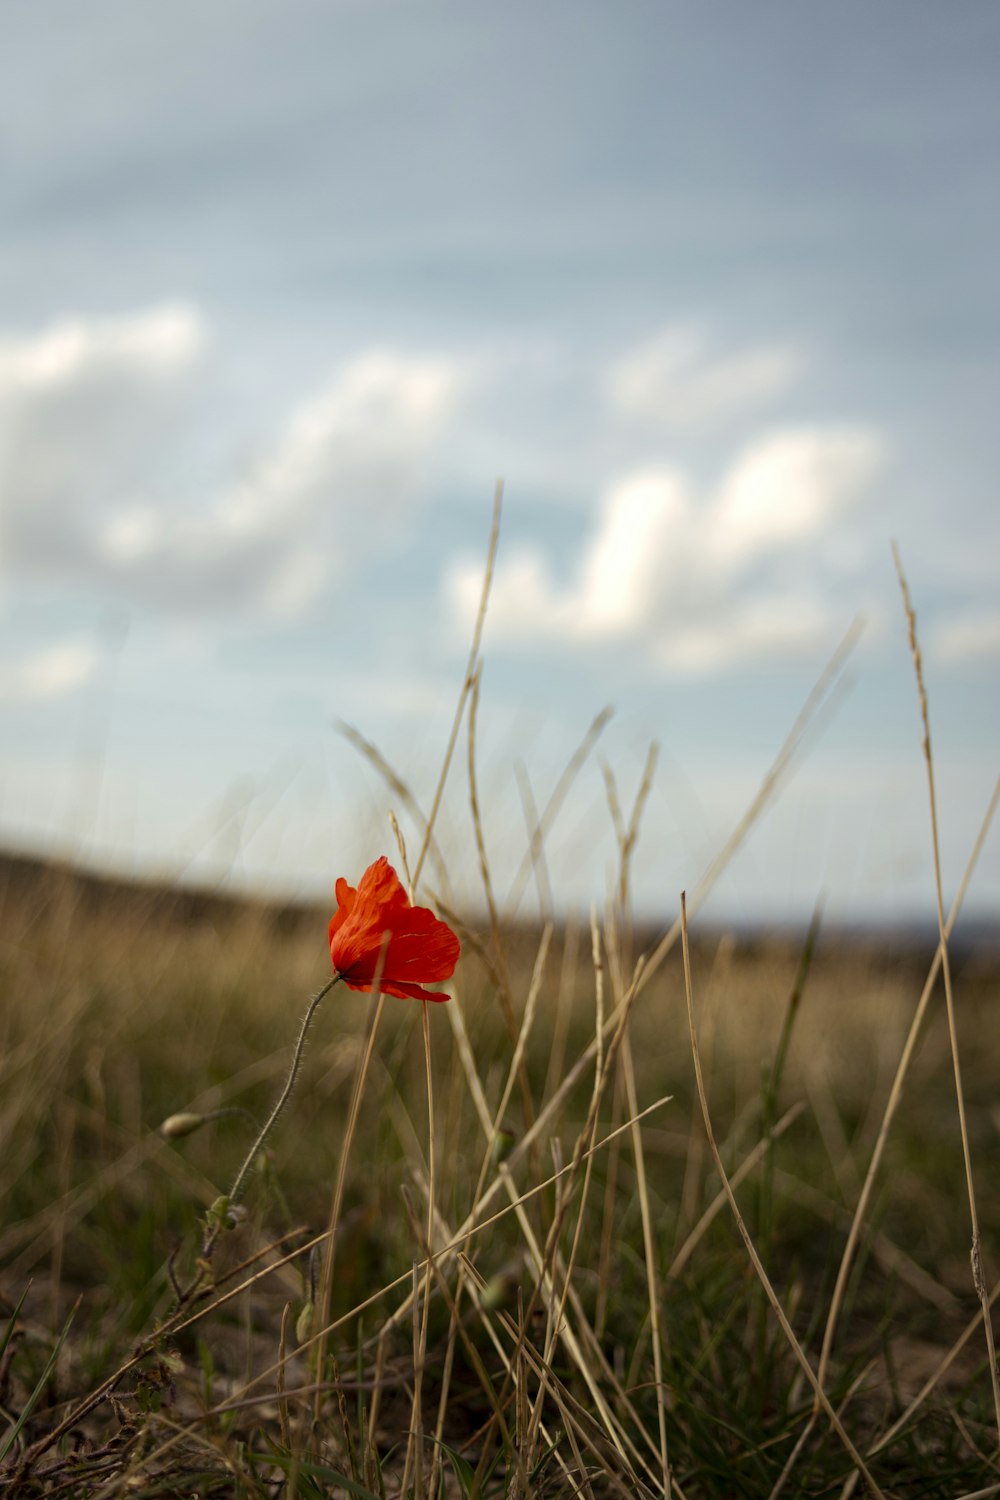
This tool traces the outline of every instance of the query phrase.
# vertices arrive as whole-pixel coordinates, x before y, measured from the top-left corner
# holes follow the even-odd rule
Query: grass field
[[[964,1496],[1000,1494],[997,1410],[982,1304],[999,1291],[1000,959],[987,934],[939,940],[826,932],[751,938],[703,928],[692,905],[691,930],[632,931],[627,870],[642,807],[616,812],[623,860],[618,900],[589,926],[549,928],[462,917],[491,893],[485,847],[483,890],[451,894],[431,852],[424,887],[464,940],[450,1004],[435,1006],[335,989],[318,1007],[295,1096],[257,1157],[233,1225],[205,1231],[284,1080],[306,1000],[329,976],[325,911],[281,910],[189,892],[131,887],[13,858],[0,867],[2,1021],[0,1295],[0,1487],[15,1496],[662,1496]],[[985,1285],[973,1283],[968,1150]],[[213,1117],[189,1134],[163,1137],[160,1122],[179,1113]],[[963,1072],[957,1094],[950,1009]]]

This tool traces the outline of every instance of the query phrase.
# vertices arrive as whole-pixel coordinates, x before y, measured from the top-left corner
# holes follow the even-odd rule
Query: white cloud
[[[831,427],[780,431],[762,436],[743,452],[724,479],[712,512],[712,544],[719,560],[729,558],[736,567],[755,556],[817,535],[857,498],[870,481],[881,459],[881,441],[870,430]]]
[[[930,653],[938,660],[945,663],[974,662],[1000,662],[1000,611],[987,607],[971,610],[932,628],[929,634]]]
[[[497,571],[490,610],[491,636],[515,643],[622,643],[636,647],[665,670],[703,672],[755,657],[812,651],[844,609],[822,569],[824,545],[863,494],[884,456],[880,440],[868,429],[814,427],[765,434],[738,456],[712,494],[700,497],[679,470],[665,465],[625,477],[605,494],[596,527],[568,584],[558,584],[545,558],[535,550],[523,551]],[[467,629],[477,602],[480,572],[474,563],[457,562],[446,580],[453,606]]]
[[[294,411],[275,447],[224,502],[220,510],[221,523],[237,533],[288,521],[289,512],[308,510],[325,496],[347,506],[371,501],[391,504],[413,488],[418,468],[439,441],[454,413],[466,370],[462,361],[444,356],[411,356],[388,350],[367,351],[346,363],[325,389]]]
[[[734,353],[713,353],[707,333],[694,326],[671,327],[614,363],[607,377],[607,394],[613,409],[629,417],[678,428],[700,427],[744,415],[784,393],[800,373],[804,363],[800,352],[788,345],[760,345]]]
[[[13,702],[39,701],[57,698],[79,689],[93,677],[99,658],[94,642],[78,639],[70,639],[41,650],[20,661],[0,661],[0,701]]]
[[[386,349],[364,351],[341,364],[325,387],[300,404],[239,479],[206,484],[196,493],[171,460],[190,446],[192,372],[208,338],[204,320],[195,309],[177,305],[149,309],[119,320],[66,319],[33,338],[0,341],[0,560],[5,570],[56,576],[112,588],[178,613],[236,605],[286,614],[297,612],[319,592],[340,563],[368,555],[377,539],[384,551],[386,523],[401,533],[427,484],[428,461],[439,452],[471,373],[466,362],[446,355],[414,355]]]
[[[118,319],[65,319],[31,338],[0,340],[0,562],[7,568],[71,571],[89,568],[96,532],[113,518],[125,497],[159,470],[175,442],[194,371],[208,335],[204,320],[195,308],[174,304],[154,307]]]
[[[153,597],[168,605],[182,606],[217,601],[253,604],[275,614],[294,615],[314,598],[348,557],[355,564],[377,544],[384,549],[387,524],[417,498],[425,481],[425,463],[449,427],[462,383],[462,363],[442,357],[423,358],[381,351],[351,359],[324,390],[294,410],[271,451],[266,451],[242,481],[221,492],[204,507],[179,514],[148,506],[118,513],[96,541],[105,562],[144,579]]]
[[[204,346],[206,331],[200,312],[189,304],[175,303],[153,307],[132,315],[106,319],[67,318],[57,321],[36,337],[0,340],[0,396],[52,390],[103,374],[124,372],[141,375],[166,375],[188,366]]]

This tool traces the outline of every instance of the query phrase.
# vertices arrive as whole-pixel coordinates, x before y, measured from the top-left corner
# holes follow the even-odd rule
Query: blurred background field
[[[191,1266],[201,1216],[238,1167],[253,1130],[236,1115],[183,1140],[163,1141],[156,1127],[173,1112],[238,1106],[260,1120],[281,1084],[304,999],[327,977],[326,910],[249,903],[194,890],[134,886],[36,862],[6,858],[0,867],[3,1107],[2,1289],[7,1312],[29,1287],[3,1389],[12,1413],[78,1297],[74,1326],[28,1432],[36,1434],[113,1369],[171,1302],[165,1262]],[[781,1118],[769,1167],[752,1170],[739,1196],[768,1268],[804,1340],[817,1346],[835,1273],[905,1037],[936,945],[934,933],[820,932],[803,976],[804,933],[702,931],[694,922],[693,974],[702,1050],[717,1136],[731,1172]],[[719,1190],[697,1112],[678,946],[637,1000],[630,1026],[639,1106],[672,1095],[641,1127],[664,1330],[670,1450],[680,1494],[767,1494],[805,1421],[810,1398],[765,1311],[726,1207],[688,1250],[684,1243]],[[954,1091],[941,994],[932,1003],[878,1183],[836,1343],[832,1387],[842,1395],[858,1380],[844,1415],[858,1442],[876,1443],[939,1366],[974,1314]],[[274,1415],[273,1378],[269,1404],[212,1420],[203,1413],[273,1363],[283,1305],[301,1311],[309,1280],[300,1261],[170,1344],[172,1395],[133,1376],[77,1432],[82,1454],[146,1419],[160,1436],[187,1422],[199,1436],[198,1457],[143,1463],[124,1439],[119,1467],[94,1471],[158,1494],[185,1474],[194,1494],[237,1482],[256,1494],[249,1458]],[[387,1000],[348,1174],[333,1313],[346,1314],[420,1258],[403,1197],[426,1183],[426,1123],[418,1006]],[[291,1231],[316,1235],[324,1227],[371,1000],[338,989],[320,1007],[297,1096],[276,1130],[247,1199],[249,1215],[216,1270]],[[597,1155],[574,1283],[599,1344],[651,1430],[655,1431],[643,1232],[633,1149],[626,1134]],[[891,1495],[956,1495],[989,1480],[995,1444],[981,1332],[969,1340],[876,1468]],[[973,1156],[982,1162],[980,1211],[987,1267],[1000,1255],[1000,1201],[991,1185],[1000,1129],[995,1084],[1000,1058],[1000,959],[994,930],[955,939],[953,969]],[[524,1068],[532,1111],[543,1106],[594,1034],[595,981],[589,931],[561,927],[547,951]],[[431,1007],[439,1146],[438,1206],[446,1224],[462,1221],[487,1142],[475,1114],[445,1007]],[[491,1112],[506,1079],[513,1045],[499,1004],[491,933],[479,924],[469,931],[454,989]],[[521,1231],[509,1217],[473,1241],[471,1260],[510,1316],[535,1283]],[[591,1067],[515,1175],[521,1189],[544,1177],[571,1155],[592,1095]],[[490,1404],[461,1358],[450,1392],[445,1438],[476,1464]],[[391,1345],[376,1441],[388,1455],[405,1431],[413,1360],[406,1326]],[[371,1380],[372,1337],[400,1290],[341,1326],[334,1343],[345,1379]],[[505,933],[502,953],[519,1022],[543,933],[528,922]],[[817,1495],[852,1467],[823,1428],[790,1492]],[[440,1380],[449,1319],[439,1299],[430,1326],[428,1400]],[[767,1088],[792,993],[801,994],[776,1097]],[[599,1137],[628,1117],[620,1076],[601,1105]],[[549,1188],[526,1210],[542,1241],[557,1204]],[[570,1493],[551,1461],[529,1493]],[[519,1139],[526,1127],[524,1096],[515,1088],[505,1119]],[[589,1404],[579,1373],[560,1359],[559,1374]],[[592,1461],[594,1494],[620,1492]],[[652,949],[659,934],[634,932],[635,952]]]

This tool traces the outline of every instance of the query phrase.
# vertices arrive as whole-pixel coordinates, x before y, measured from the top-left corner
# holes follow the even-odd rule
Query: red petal
[[[380,909],[402,907],[409,907],[409,898],[395,871],[383,855],[365,871],[359,882],[358,897],[367,906]]]
[[[437,1001],[450,998],[426,990],[423,984],[448,978],[453,973],[461,947],[455,934],[427,908],[412,906],[394,869],[383,856],[366,869],[355,892],[342,878],[336,882],[338,909],[328,926],[332,963],[350,988],[370,992],[383,953],[381,988],[386,994]]]
[[[450,995],[428,990],[415,983],[393,982],[383,982],[380,986],[381,993],[398,998],[411,998],[435,1002],[446,1002],[450,1000]],[[371,994],[375,988],[374,981],[356,982],[350,978],[345,977],[343,981],[348,989]]]

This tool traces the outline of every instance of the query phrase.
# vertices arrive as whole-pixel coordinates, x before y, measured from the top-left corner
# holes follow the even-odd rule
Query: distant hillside
[[[88,909],[105,908],[112,905],[132,916],[155,914],[158,919],[190,924],[205,921],[223,923],[255,917],[285,932],[315,923],[319,916],[328,917],[317,905],[263,899],[178,881],[130,879],[96,868],[19,853],[0,851],[0,906],[6,898],[50,900],[56,890]]]
[[[207,921],[219,926],[248,921],[269,925],[277,934],[292,935],[320,924],[324,930],[330,911],[325,904],[272,899],[180,881],[129,878],[97,868],[19,852],[0,850],[0,910],[7,899],[51,901],[56,893],[94,911],[114,906],[124,915],[156,916],[157,920],[189,925]],[[821,927],[820,946],[829,955],[848,950],[857,958],[869,953],[883,963],[894,961],[925,969],[937,944],[936,926],[927,920],[889,927],[846,927],[828,923]],[[1000,979],[1000,917],[994,921],[974,920],[960,922],[949,948],[953,967],[978,980]],[[696,945],[714,945],[725,931],[742,954],[751,957],[802,945],[805,930],[768,924],[724,925],[698,918],[692,937]],[[635,934],[635,952],[652,947],[663,932],[658,927],[638,925]],[[537,921],[520,919],[513,927],[528,940],[538,931]],[[469,914],[470,926],[481,931],[488,925],[481,914]]]

